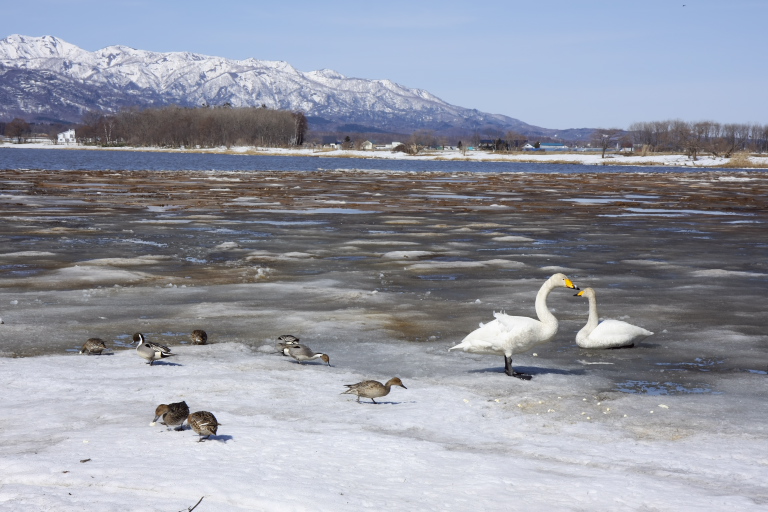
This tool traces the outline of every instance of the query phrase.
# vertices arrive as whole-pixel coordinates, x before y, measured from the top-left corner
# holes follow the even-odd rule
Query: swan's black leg
[[[504,356],[505,362],[505,372],[508,376],[512,376],[514,372],[513,373],[511,362],[512,364],[512,358],[508,356]]]
[[[512,367],[512,358],[505,355],[505,373],[509,376],[517,377],[523,380],[531,380],[532,376],[528,374],[523,373],[514,371]]]

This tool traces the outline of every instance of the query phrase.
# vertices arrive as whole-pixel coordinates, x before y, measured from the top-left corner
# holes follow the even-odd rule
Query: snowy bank
[[[388,150],[341,150],[290,148],[263,148],[250,146],[224,147],[208,149],[181,149],[130,147],[116,147],[110,148],[76,145],[58,145],[51,143],[13,144],[0,142],[0,148],[12,148],[59,149],[63,150],[82,149],[116,151],[149,151],[177,153],[197,153],[311,157],[380,159],[384,160],[501,162],[574,164],[604,166],[655,166],[701,168],[711,168],[730,167],[735,159],[703,155],[694,160],[683,154],[650,154],[643,156],[633,153],[611,153],[602,158],[600,152],[535,152],[501,153],[484,151],[434,150],[424,152],[414,156]],[[751,167],[768,167],[768,156],[747,156]]]
[[[768,449],[763,439],[741,433],[687,429],[678,408],[679,397],[630,396],[605,402],[574,387],[574,379],[554,374],[538,376],[538,386],[494,373],[476,376],[497,386],[495,393],[482,392],[467,386],[467,379],[403,378],[408,389],[396,388],[378,404],[357,403],[351,395],[340,395],[344,385],[368,378],[387,379],[392,375],[365,375],[319,364],[298,365],[291,359],[235,343],[174,347],[179,356],[149,366],[130,349],[103,356],[62,355],[20,359],[0,359],[0,384],[3,390],[1,510],[183,510],[205,497],[198,510],[507,510],[522,507],[538,510],[758,510],[768,501]],[[222,424],[217,435],[200,444],[191,429],[177,432],[150,425],[157,404],[186,400],[191,411],[209,410]]]

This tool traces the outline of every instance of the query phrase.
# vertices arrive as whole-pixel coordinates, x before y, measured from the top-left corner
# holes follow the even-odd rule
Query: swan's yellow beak
[[[574,284],[570,279],[566,278],[565,281],[565,286],[568,288],[579,290],[580,289],[576,286]]]
[[[580,291],[580,292],[574,295],[575,296],[582,296],[584,292],[585,291]]]

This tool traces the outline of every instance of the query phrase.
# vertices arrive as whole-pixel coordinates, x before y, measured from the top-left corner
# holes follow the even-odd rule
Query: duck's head
[[[144,342],[144,338],[143,334],[136,332],[138,333],[134,333],[133,338],[133,342],[131,343],[142,343]]]
[[[396,385],[404,388],[407,389],[407,388],[402,382],[400,378],[395,377],[386,382],[391,386],[392,386]]]
[[[321,354],[321,359],[330,366],[330,360],[328,355],[326,354]]]
[[[593,288],[589,287],[585,289],[574,295],[574,296],[578,296],[590,298],[590,297],[594,298],[595,297],[595,293]]]
[[[550,277],[549,281],[555,286],[560,286],[572,289],[579,290],[579,288],[565,275],[561,273],[557,273]]]
[[[154,423],[163,416],[169,411],[169,406],[166,404],[161,404],[156,408],[155,415],[155,416],[152,422],[153,423]]]

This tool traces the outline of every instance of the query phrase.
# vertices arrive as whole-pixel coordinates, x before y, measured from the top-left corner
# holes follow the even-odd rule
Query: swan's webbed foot
[[[523,380],[531,380],[532,376],[530,375],[515,371],[512,366],[512,360],[511,356],[505,356],[505,373],[509,376],[515,377],[519,378]]]
[[[533,375],[526,374],[519,372],[513,370],[512,363],[512,358],[509,356],[505,356],[505,373],[509,376],[515,377],[519,378],[523,380],[531,380]]]

